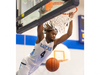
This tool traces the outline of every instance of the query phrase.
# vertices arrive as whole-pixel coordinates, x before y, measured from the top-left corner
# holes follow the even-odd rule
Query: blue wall
[[[36,36],[24,35],[16,34],[16,44],[23,45],[27,45],[34,46],[35,44],[35,42],[37,38]],[[66,40],[66,41],[61,44],[63,44],[69,48],[70,49],[77,49],[84,50],[84,44],[80,44],[78,40]],[[25,42],[24,43],[24,41],[25,41]]]

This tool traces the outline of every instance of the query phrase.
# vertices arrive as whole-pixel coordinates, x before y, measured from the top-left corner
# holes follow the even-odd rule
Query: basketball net
[[[65,32],[65,28],[69,25],[70,20],[69,19],[71,18],[69,18],[65,15],[62,14],[58,16],[51,19],[43,24],[44,28],[45,26],[45,25],[47,22],[50,26],[50,22],[56,29],[57,27],[58,32],[63,33]]]
[[[64,12],[66,13],[63,13],[47,21],[43,24],[43,27],[46,28],[45,24],[49,23],[48,24],[50,25],[51,23],[56,29],[57,27],[58,32],[63,33],[65,33],[66,27],[68,28],[69,24],[72,19],[69,17],[69,13],[68,12]],[[50,1],[52,2],[47,3],[45,6],[46,9],[44,10],[50,11],[54,4],[55,5],[59,5],[63,3],[61,2],[54,2]],[[76,11],[74,8],[74,13],[76,13],[78,9],[77,8],[76,6]],[[50,7],[51,6],[51,8],[47,8]],[[47,6],[47,7],[46,8],[46,6]],[[71,12],[72,12],[72,11],[71,10]]]
[[[65,13],[61,14],[47,21],[42,25],[45,27],[47,27],[44,25],[48,23],[49,25],[52,24],[56,29],[57,27],[58,32],[63,33],[65,33],[66,27],[68,28],[69,25],[71,20],[73,19],[69,17],[69,13]],[[77,12],[77,7],[76,10]],[[76,12],[75,11],[75,13],[76,13]]]

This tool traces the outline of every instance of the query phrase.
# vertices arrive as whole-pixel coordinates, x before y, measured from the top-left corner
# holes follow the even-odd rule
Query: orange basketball
[[[50,72],[56,71],[59,67],[59,61],[55,58],[49,58],[46,62],[46,66],[47,70],[52,71]]]

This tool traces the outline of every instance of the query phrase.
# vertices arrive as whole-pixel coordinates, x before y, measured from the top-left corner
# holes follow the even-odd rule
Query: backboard
[[[30,29],[43,23],[49,20],[50,19],[51,19],[71,9],[77,6],[78,6],[79,2],[79,0],[20,0],[20,15],[16,18],[16,22],[18,22],[17,28],[18,27],[16,31],[20,34]],[[19,24],[23,24],[20,26],[19,28]]]

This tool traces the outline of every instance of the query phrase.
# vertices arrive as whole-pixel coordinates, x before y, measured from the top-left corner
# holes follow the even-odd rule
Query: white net
[[[67,16],[69,15],[65,15],[61,14],[61,15],[55,17],[46,22],[45,22],[43,26],[45,27],[45,23],[50,23],[51,22],[54,27],[57,28],[58,32],[63,33],[65,32],[66,27],[68,27],[70,20],[71,19]]]

